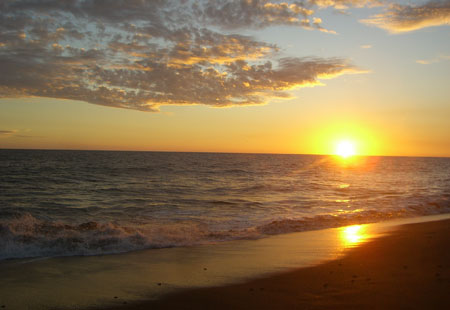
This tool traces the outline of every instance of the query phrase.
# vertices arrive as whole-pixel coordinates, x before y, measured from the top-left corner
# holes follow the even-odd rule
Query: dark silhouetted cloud
[[[0,130],[0,137],[3,136],[10,136],[16,133],[18,131],[14,130]]]
[[[431,1],[419,6],[393,4],[389,6],[385,12],[371,17],[368,19],[362,20],[363,23],[376,26],[384,29],[392,33],[400,33],[413,31],[432,26],[450,25],[450,0],[445,0],[443,1]]]
[[[133,0],[129,1],[81,0],[45,0],[3,0],[0,5],[0,97],[23,97],[32,96],[79,100],[95,104],[147,111],[158,111],[161,105],[199,104],[218,107],[263,104],[272,98],[289,96],[288,90],[298,87],[317,84],[320,79],[330,78],[346,73],[360,71],[345,59],[335,58],[283,58],[277,46],[250,37],[231,33],[235,30],[246,28],[258,29],[275,25],[287,25],[328,32],[333,32],[321,26],[322,20],[314,15],[316,9],[331,7],[338,9],[349,6],[366,5],[375,1],[300,1],[285,3],[262,0],[217,1]]]

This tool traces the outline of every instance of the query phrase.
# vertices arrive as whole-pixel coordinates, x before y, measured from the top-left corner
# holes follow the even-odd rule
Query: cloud
[[[416,60],[416,63],[426,65],[436,63],[443,61],[450,60],[450,55],[440,55],[432,59],[430,59]]]
[[[319,17],[313,17],[317,10],[323,9],[331,7],[337,10],[342,11],[350,7],[359,7],[380,5],[381,1],[377,0],[313,0],[289,2],[273,2],[266,0],[209,0],[203,5],[194,5],[194,15],[199,17],[206,23],[220,26],[227,29],[252,28],[257,29],[277,25],[282,25],[299,26],[308,29],[316,29],[323,32],[336,33],[335,31],[326,29],[320,25],[322,21]]]
[[[366,45],[361,45],[360,48],[365,49],[369,49],[373,47],[373,46],[369,44],[364,44]]]
[[[232,32],[248,28],[259,29],[276,25],[286,25],[328,32],[333,32],[321,26],[323,20],[313,16],[314,10],[330,6],[355,5],[372,1],[311,1],[283,3],[260,0],[212,1],[138,0],[134,1],[72,0],[62,1],[4,0],[0,4],[0,97],[24,97],[31,96],[78,100],[100,105],[147,111],[158,111],[161,105],[189,105],[198,104],[216,107],[263,104],[275,97],[289,97],[289,89],[309,85],[317,85],[321,79],[360,71],[346,60],[337,58],[287,58],[280,54],[280,47]]]
[[[301,3],[293,3],[289,4],[285,2],[277,3],[260,0],[253,1],[243,0],[230,1],[222,0],[208,0],[204,6],[195,6],[197,15],[201,16],[206,23],[212,23],[230,29],[235,29],[244,27],[261,28],[271,25],[293,25],[310,27],[310,23],[307,18],[315,12]]]
[[[13,129],[15,130],[0,130],[0,138],[7,138],[11,137],[20,138],[35,138],[39,136],[34,136],[23,134],[19,134],[19,132],[21,131]],[[29,130],[25,130],[25,132],[29,132]]]
[[[16,130],[0,130],[0,136],[8,136],[13,134],[17,132]]]
[[[436,26],[449,25],[450,21],[450,1],[446,0],[442,1],[431,1],[419,6],[393,4],[389,6],[385,12],[360,21],[366,24],[375,26],[386,30],[392,33],[401,33],[413,31],[428,27]]]
[[[0,130],[0,138],[7,138],[12,136],[16,136],[17,130]]]
[[[318,6],[319,8],[323,8],[332,7],[340,11],[348,9],[350,7],[363,7],[367,6],[371,7],[376,6],[383,5],[383,1],[381,0],[310,0],[309,2],[313,4]]]

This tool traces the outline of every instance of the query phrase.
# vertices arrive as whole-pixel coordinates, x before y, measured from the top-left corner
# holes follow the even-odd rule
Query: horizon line
[[[240,152],[212,151],[181,151],[159,150],[137,150],[103,149],[74,149],[66,148],[68,149],[48,148],[1,148],[0,146],[0,151],[6,150],[39,151],[69,151],[92,152],[143,152],[166,153],[194,153],[217,154],[238,154],[261,155],[295,155],[318,156],[335,156],[339,157],[339,155],[333,154],[306,153],[281,153],[259,152]],[[450,158],[450,155],[446,156],[415,155],[366,155],[358,154],[351,157],[404,157],[427,158]]]

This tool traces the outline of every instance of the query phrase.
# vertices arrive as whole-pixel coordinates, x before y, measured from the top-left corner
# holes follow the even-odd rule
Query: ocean
[[[0,150],[0,260],[38,257],[91,256],[131,252],[138,250],[215,244],[238,239],[259,239],[281,234],[427,215],[450,213],[450,158],[388,157],[356,157],[346,160],[333,156],[305,155],[149,152],[17,150]]]

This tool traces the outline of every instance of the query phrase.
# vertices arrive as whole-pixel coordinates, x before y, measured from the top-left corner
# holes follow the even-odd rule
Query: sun
[[[353,142],[348,140],[345,140],[338,142],[336,147],[335,154],[342,157],[343,158],[347,158],[352,156],[356,154],[355,147]]]

